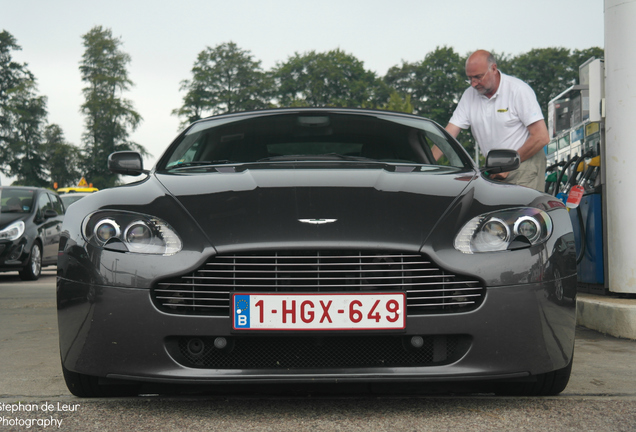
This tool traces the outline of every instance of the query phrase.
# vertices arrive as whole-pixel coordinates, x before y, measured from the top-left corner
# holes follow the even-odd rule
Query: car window
[[[29,189],[3,187],[5,188],[0,188],[0,213],[30,213],[32,208],[34,191]]]
[[[320,160],[357,161],[378,161],[388,163],[443,165],[460,168],[468,167],[469,159],[457,143],[451,142],[439,126],[423,118],[373,113],[366,114],[322,113],[316,114],[306,113],[285,113],[274,115],[233,118],[233,122],[226,119],[220,122],[214,119],[196,124],[172,146],[159,164],[158,169],[168,169],[203,164]],[[435,161],[433,153],[435,146],[442,151],[444,156]]]
[[[60,215],[64,214],[64,206],[59,196],[52,194],[49,193],[49,198],[51,202],[52,209],[54,210]]]
[[[51,209],[53,208],[47,193],[43,193],[39,195],[37,203],[37,214],[39,218],[42,218],[44,213],[47,209]]]

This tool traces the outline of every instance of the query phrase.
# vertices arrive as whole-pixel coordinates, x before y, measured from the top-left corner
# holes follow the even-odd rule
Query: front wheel
[[[37,241],[33,245],[30,255],[29,259],[26,266],[23,270],[19,272],[19,275],[22,280],[36,280],[40,277],[41,273],[42,265],[42,251],[41,247]]]

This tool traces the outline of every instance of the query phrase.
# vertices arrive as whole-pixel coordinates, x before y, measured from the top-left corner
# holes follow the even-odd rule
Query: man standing
[[[469,57],[465,65],[466,74],[471,86],[463,94],[446,129],[453,137],[457,137],[461,129],[470,129],[484,155],[494,149],[514,149],[519,153],[521,164],[517,170],[491,176],[491,178],[508,183],[521,185],[544,191],[545,181],[546,158],[543,147],[549,143],[549,134],[535,93],[525,82],[499,71],[494,57],[488,51],[478,50]]]

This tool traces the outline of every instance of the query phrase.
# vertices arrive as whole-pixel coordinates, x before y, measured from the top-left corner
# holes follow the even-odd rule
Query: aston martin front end
[[[567,384],[574,354],[575,298],[558,301],[546,294],[558,287],[576,287],[576,274],[547,272],[548,266],[574,270],[575,254],[557,246],[573,240],[569,215],[560,200],[530,189],[491,181],[480,171],[460,145],[435,123],[417,116],[369,110],[327,109],[285,109],[223,115],[198,121],[181,133],[150,172],[143,171],[140,155],[130,152],[111,154],[110,164],[114,172],[145,176],[139,182],[91,194],[70,207],[65,218],[58,267],[58,309],[61,358],[69,390],[80,397],[137,392],[139,382],[226,385],[237,383],[418,382],[424,388],[432,382],[492,382],[500,393],[549,395],[561,392]],[[518,162],[515,152],[500,151],[488,156],[487,170],[512,170]],[[432,152],[436,147],[444,155],[436,160]]]

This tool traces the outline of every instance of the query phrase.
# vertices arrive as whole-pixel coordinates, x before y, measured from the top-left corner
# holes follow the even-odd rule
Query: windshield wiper
[[[194,161],[181,163],[165,168],[171,170],[186,168],[210,166],[224,164],[238,163],[239,162],[228,160],[216,160],[212,161]]]
[[[328,154],[306,155],[288,155],[274,156],[260,159],[256,162],[281,161],[350,161],[359,161],[368,162],[370,161],[375,162],[378,160],[365,157],[355,156],[350,156],[334,153],[330,153]]]

